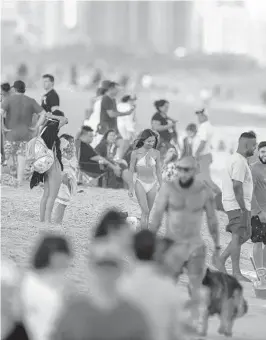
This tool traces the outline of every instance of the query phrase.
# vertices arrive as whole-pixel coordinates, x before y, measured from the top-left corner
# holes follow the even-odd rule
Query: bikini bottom
[[[156,185],[157,181],[157,180],[153,181],[155,182],[149,183],[144,182],[138,178],[135,180],[138,181],[142,186],[145,192],[147,193],[152,190],[155,185]]]

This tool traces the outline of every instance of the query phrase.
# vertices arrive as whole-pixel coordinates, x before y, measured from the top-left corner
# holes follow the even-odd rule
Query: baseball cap
[[[109,87],[112,82],[113,81],[107,80],[106,80],[102,81],[102,82],[99,87],[99,88],[103,89],[107,89],[105,90],[109,89]]]
[[[24,91],[26,87],[25,83],[23,81],[19,80],[18,80],[16,81],[15,81],[12,87],[16,89],[17,90],[22,90]]]

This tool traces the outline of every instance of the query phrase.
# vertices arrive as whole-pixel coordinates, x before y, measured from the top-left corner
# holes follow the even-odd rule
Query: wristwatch
[[[215,250],[221,250],[221,246],[215,246]]]

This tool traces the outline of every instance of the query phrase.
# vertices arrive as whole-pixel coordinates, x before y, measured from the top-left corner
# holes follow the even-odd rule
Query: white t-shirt
[[[243,191],[245,206],[247,210],[251,211],[251,204],[253,188],[253,183],[251,171],[248,164],[247,159],[238,153],[235,153],[229,157],[228,161],[227,161],[222,180],[222,198],[223,204],[225,211],[230,211],[240,209],[240,207],[236,199],[235,194],[233,188],[233,184],[232,179],[243,183]]]
[[[28,272],[23,279],[21,287],[21,299],[23,311],[24,323],[27,330],[33,340],[45,340],[49,339],[61,310],[63,302],[62,297],[58,291],[47,284],[37,275],[32,272]]]
[[[197,134],[197,138],[195,140],[193,144],[193,149],[196,151],[201,141],[205,141],[206,143],[204,148],[202,152],[201,151],[201,155],[206,155],[210,153],[211,153],[211,149],[213,133],[213,128],[209,121],[202,122],[199,126]]]
[[[134,113],[131,114],[126,116],[121,116],[117,117],[117,124],[118,130],[123,139],[128,140],[130,140],[135,132],[135,128]],[[130,104],[124,103],[119,103],[117,106],[117,110],[120,112],[126,112],[130,110],[131,106]]]
[[[93,112],[88,120],[85,120],[84,123],[85,126],[90,126],[96,133],[98,125],[100,122],[101,105],[102,97],[99,97],[95,102],[93,108]]]

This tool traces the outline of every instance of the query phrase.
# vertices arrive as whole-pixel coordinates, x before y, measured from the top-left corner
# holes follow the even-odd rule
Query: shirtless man
[[[218,267],[220,248],[218,221],[216,215],[214,198],[210,189],[202,182],[195,178],[197,167],[196,161],[192,156],[187,156],[178,161],[177,166],[179,176],[171,182],[167,182],[163,184],[159,192],[151,225],[151,230],[157,233],[160,227],[163,215],[166,211],[167,217],[166,236],[174,241],[175,245],[170,248],[168,259],[170,268],[174,268],[174,274],[180,275],[185,267],[187,271],[193,301],[198,302],[202,280],[205,274],[206,264],[206,247],[203,239],[201,235],[201,231],[203,212],[206,211],[208,227],[214,243],[213,263]]]

